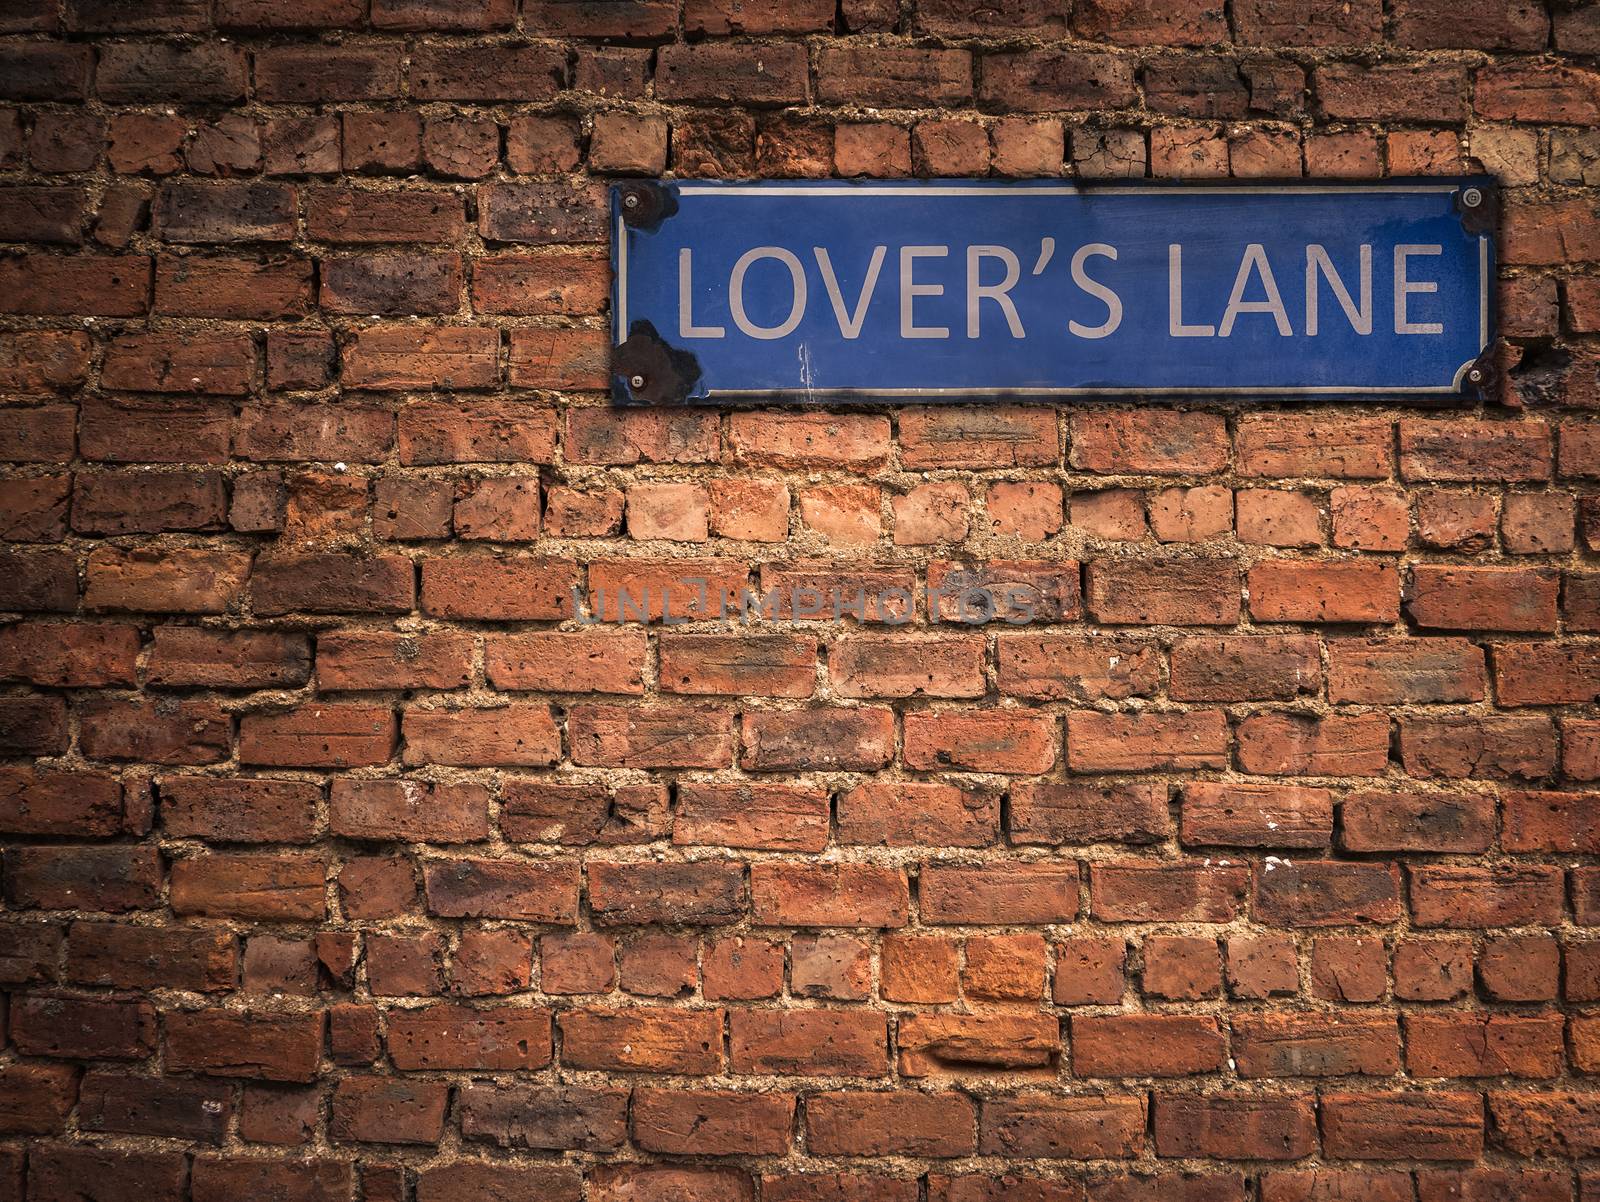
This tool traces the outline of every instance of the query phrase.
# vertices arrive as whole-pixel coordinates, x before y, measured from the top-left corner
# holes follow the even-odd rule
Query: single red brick
[[[395,715],[386,707],[333,703],[308,705],[280,714],[247,714],[240,719],[239,756],[243,763],[336,768],[382,763],[390,759],[396,739]]]
[[[1254,912],[1260,920],[1276,925],[1319,926],[1392,923],[1400,917],[1399,874],[1393,865],[1310,861],[1265,863],[1255,869]]]
[[[1154,1132],[1157,1155],[1233,1159],[1297,1160],[1316,1151],[1317,1137],[1313,1106],[1309,1099],[1288,1097],[1157,1095],[1154,1100]]]
[[[1296,994],[1299,988],[1298,954],[1292,937],[1279,934],[1264,934],[1258,936],[1229,938],[1226,942],[1226,974],[1230,997],[1246,999],[1262,999],[1273,995]]]
[[[905,718],[904,757],[908,766],[920,769],[950,769],[1010,773],[1039,773],[1047,770],[1056,762],[1059,736],[1053,719],[1016,712],[986,712],[909,713]]]
[[[1226,766],[1229,725],[1223,712],[1211,710],[1198,710],[1185,713],[1145,713],[1111,714],[1083,710],[1070,712],[1067,719],[1067,763],[1074,772],[1164,770],[1185,771],[1201,768]],[[1047,764],[1032,771],[1043,771]]]
[[[406,912],[414,902],[416,887],[414,867],[410,860],[399,856],[351,857],[347,859],[337,878],[342,907],[348,918],[391,918]]]
[[[1555,731],[1547,717],[1530,715],[1491,715],[1470,719],[1453,716],[1434,718],[1403,718],[1400,729],[1400,757],[1407,773],[1414,778],[1536,778],[1546,776],[1556,765]]]
[[[577,907],[578,869],[576,862],[475,859],[431,860],[424,865],[425,887],[429,911],[442,917],[480,917],[509,919],[573,926]]]
[[[1294,478],[1299,477],[1382,478],[1390,474],[1393,423],[1376,419],[1354,419],[1338,421],[1282,415],[1250,416],[1241,419],[1236,436],[1236,451],[1240,473],[1254,477]]]
[[[1393,961],[1394,991],[1397,998],[1409,1001],[1444,1001],[1456,999],[1472,987],[1472,949],[1469,941],[1459,938],[1407,938],[1396,943]]]
[[[392,1009],[387,1016],[387,1047],[395,1066],[402,1070],[440,1070],[503,1071],[540,1068],[552,1059],[551,1015],[547,1009],[523,1006],[472,1008],[446,1003],[415,1009]]]
[[[667,934],[647,933],[624,943],[620,950],[618,982],[624,991],[638,995],[660,997],[675,997],[694,991],[698,977],[696,959],[696,940]]]
[[[1552,1001],[1557,997],[1560,977],[1561,959],[1555,939],[1546,935],[1509,935],[1486,939],[1478,959],[1477,970],[1479,980],[1487,996],[1496,1001]]]
[[[1399,618],[1399,578],[1393,565],[1354,561],[1339,563],[1320,561],[1271,560],[1258,562],[1248,574],[1251,615],[1261,621],[1330,622],[1393,622]]]
[[[162,824],[168,835],[230,841],[309,843],[318,827],[316,814],[323,791],[313,782],[265,779],[225,779],[197,776],[167,776],[159,778]]]
[[[977,1149],[977,1111],[972,1099],[958,1092],[850,1092],[823,1092],[807,1097],[806,1120],[808,1146],[823,1155],[875,1156],[907,1155],[940,1157],[972,1154]]]
[[[904,871],[871,865],[817,864],[767,862],[751,866],[752,916],[761,925],[900,927],[908,922],[909,889]]]
[[[995,841],[999,818],[997,797],[935,782],[867,782],[837,798],[838,835],[842,842],[896,846],[986,846]]]
[[[540,984],[543,992],[557,994],[605,993],[615,985],[615,948],[608,937],[585,932],[567,932],[542,935],[539,945],[541,971]]]
[[[486,709],[409,709],[403,714],[404,760],[406,764],[443,764],[468,767],[499,766],[552,767],[560,758],[560,736],[548,705],[516,704]]]
[[[313,1081],[321,1054],[323,1023],[321,1012],[289,1015],[246,1014],[219,1010],[171,1011],[164,1016],[163,1026],[166,1063],[173,1072],[197,1072],[206,1075],[282,1081]]]
[[[744,44],[716,42],[667,45],[658,52],[655,82],[657,94],[668,101],[710,103],[738,103],[755,106],[805,103],[808,95],[808,66],[804,45],[781,42]]]
[[[336,1141],[430,1144],[437,1142],[443,1130],[450,1088],[444,1083],[376,1077],[349,1077],[339,1081],[333,1093],[330,1135]]]
[[[1311,961],[1312,996],[1347,1002],[1369,1002],[1381,1000],[1387,989],[1388,952],[1381,938],[1328,935],[1315,939]]]
[[[567,1010],[558,1016],[563,1040],[563,1062],[573,1068],[633,1072],[712,1074],[721,1072],[723,1010],[684,1010],[637,1006],[629,1010]]]
[[[702,955],[702,989],[707,1000],[750,1000],[777,996],[782,991],[784,972],[784,953],[782,944],[748,936],[732,935],[707,944]]]
[[[1562,1023],[1560,1016],[1516,1015],[1424,1015],[1405,1015],[1406,1067],[1415,1077],[1554,1077],[1561,1073],[1563,1060]]]
[[[925,922],[936,924],[1008,925],[1040,925],[1070,921],[1078,912],[1078,871],[1076,865],[1032,864],[1004,871],[989,868],[940,865],[927,865],[921,873],[919,884],[921,913]]]
[[[1088,610],[1096,620],[1104,623],[1154,625],[1233,625],[1238,619],[1241,606],[1241,581],[1238,567],[1227,559],[1152,559],[1090,562],[1087,574]]]
[[[271,1196],[272,1192],[316,1202],[339,1202],[349,1196],[354,1187],[352,1163],[348,1161],[327,1159],[295,1160],[260,1158],[221,1159],[214,1157],[196,1157],[191,1168],[191,1196],[195,1202],[223,1202],[243,1196]]]
[[[192,1079],[131,1076],[115,1070],[86,1072],[79,1093],[79,1125],[84,1131],[105,1132],[219,1143],[232,1118],[234,1087],[229,1083]]]
[[[694,1199],[698,1202],[753,1202],[754,1187],[748,1171],[735,1168],[683,1166],[668,1164],[618,1164],[597,1169],[589,1175],[589,1197],[592,1202],[631,1202],[648,1199]],[[553,1202],[576,1202],[578,1195],[575,1182],[570,1197],[551,1195]],[[447,1202],[448,1194],[418,1202]],[[663,5],[669,14],[676,11],[676,5]],[[564,0],[542,0],[546,7]],[[611,5],[591,6],[609,10]]]
[[[1555,922],[1562,907],[1562,872],[1549,866],[1492,868],[1440,865],[1420,865],[1409,868],[1411,908],[1414,922],[1419,926],[1464,929],[1527,925],[1545,925]]]
[[[327,911],[324,899],[326,862],[314,853],[251,854],[224,852],[207,852],[174,862],[171,869],[170,900],[174,913],[225,917],[313,921],[322,919]]]
[[[1243,771],[1269,775],[1303,775],[1374,776],[1384,773],[1389,756],[1390,724],[1386,715],[1379,713],[1317,716],[1289,712],[1251,715],[1236,727],[1238,765]]]
[[[1102,1016],[1075,1016],[1071,1021],[1073,1073],[1082,1077],[1132,1076],[1173,1077],[1220,1070],[1227,1056],[1225,1038],[1215,1019],[1206,1016],[1125,1014]]]
[[[64,1130],[66,1117],[73,1108],[78,1092],[78,1070],[72,1065],[13,1063],[0,1070],[0,1130],[17,1135],[60,1135]]]
[[[789,1152],[796,1100],[792,1094],[721,1090],[670,1090],[641,1088],[634,1091],[631,1115],[633,1142],[648,1152],[702,1156],[737,1155],[783,1155]],[[823,1094],[809,1099],[810,1105],[830,1095]]]
[[[1141,986],[1145,994],[1168,1000],[1194,1000],[1219,995],[1222,983],[1220,956],[1215,940],[1191,936],[1166,936],[1152,935],[1144,941]]]
[[[984,1154],[1010,1157],[1133,1158],[1145,1148],[1148,1122],[1144,1096],[1111,1094],[1065,1097],[1039,1091],[984,1099],[980,1125],[979,1148]]]
[[[1123,999],[1123,941],[1095,936],[1079,936],[1056,944],[1056,971],[1051,989],[1051,998],[1059,1005],[1108,1005]]]
[[[773,711],[747,712],[742,715],[741,738],[743,745],[742,766],[758,771],[811,770],[876,770],[887,766],[893,754],[894,721],[891,710],[869,706],[807,711]]]
[[[24,1055],[86,1059],[135,1060],[153,1054],[156,1044],[156,1020],[154,1008],[143,999],[76,998],[33,994],[13,994],[10,1007],[9,1032],[12,1044]]]
[[[1062,1043],[1059,1021],[1053,1015],[992,1013],[968,1016],[957,1014],[919,1014],[903,1016],[898,1022],[897,1041],[900,1048],[899,1069],[903,1076],[961,1075],[976,1072],[1019,1072],[1040,1077],[1055,1077]]]
[[[686,863],[638,863],[590,861],[586,866],[589,900],[597,925],[644,925],[666,923],[713,926],[734,923],[745,913],[746,905],[743,864],[728,861],[704,860]],[[774,863],[770,866],[774,871],[786,866]]]
[[[1371,791],[1348,794],[1341,807],[1342,844],[1352,851],[1405,851],[1412,850],[1478,852],[1487,850],[1494,836],[1494,807],[1491,799],[1471,794],[1444,794],[1421,792],[1392,793]]]
[[[1333,822],[1333,797],[1328,790],[1304,786],[1194,782],[1183,786],[1182,833],[1184,844],[1201,845],[1326,848],[1331,841]]]
[[[178,1199],[184,1194],[185,1163],[181,1156],[168,1153],[112,1151],[89,1147],[56,1147],[40,1146],[29,1157],[28,1190],[42,1197],[100,1196],[111,1202],[131,1202],[135,1198]]]
[[[1135,93],[1131,63],[1115,55],[1095,52],[1068,52],[1052,49],[986,55],[979,100],[1007,111],[1027,112],[1119,108],[1134,103]]]
[[[1241,867],[1194,863],[1148,864],[1128,863],[1096,863],[1091,866],[1091,912],[1098,920],[1114,922],[1178,921],[1201,922],[1229,922],[1238,914],[1248,888],[1249,872]]]

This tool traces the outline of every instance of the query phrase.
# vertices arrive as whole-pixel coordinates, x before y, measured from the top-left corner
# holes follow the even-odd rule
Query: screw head
[[[1461,202],[1465,208],[1476,208],[1484,202],[1484,193],[1478,187],[1468,187],[1461,193]]]
[[[629,209],[636,209],[640,203],[640,198],[636,193],[631,192],[624,194],[622,200],[623,207]]]
[[[1481,369],[1473,368],[1468,371],[1467,378],[1472,383],[1479,383],[1483,382],[1484,374]]]
[[[630,377],[629,382],[631,388],[637,390],[643,387],[646,383],[646,377],[641,374],[635,374]]]

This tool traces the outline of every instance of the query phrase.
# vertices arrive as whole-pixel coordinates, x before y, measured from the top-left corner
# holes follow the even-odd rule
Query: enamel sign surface
[[[1059,181],[631,182],[612,188],[613,395],[622,404],[1091,398],[1101,396],[1369,399],[1376,395],[1444,398],[1475,395],[1486,381],[1493,317],[1495,192],[1493,180],[1471,177],[1344,185],[1075,185]]]

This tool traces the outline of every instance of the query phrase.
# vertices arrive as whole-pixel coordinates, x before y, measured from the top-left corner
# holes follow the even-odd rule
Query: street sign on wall
[[[1487,177],[1356,184],[1217,185],[1075,185],[1059,181],[632,182],[613,188],[613,395],[632,404],[1087,398],[1098,396],[1288,398],[1448,397],[1474,394],[1486,380],[1493,316],[1495,189]]]

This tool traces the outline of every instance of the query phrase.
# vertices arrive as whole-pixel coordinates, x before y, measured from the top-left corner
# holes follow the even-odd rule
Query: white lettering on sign
[[[1443,246],[1435,245],[1396,245],[1394,252],[1394,329],[1396,334],[1442,334],[1443,326],[1438,323],[1413,323],[1408,320],[1408,295],[1415,293],[1435,293],[1439,285],[1433,282],[1414,282],[1408,279],[1408,259],[1413,256],[1436,256],[1442,254]]]
[[[1215,335],[1215,327],[1211,325],[1189,325],[1183,321],[1182,282],[1182,248],[1180,244],[1170,244],[1169,252],[1169,332],[1172,337],[1210,337]]]
[[[1364,336],[1372,333],[1372,247],[1365,243],[1360,248],[1360,305],[1356,305],[1323,245],[1313,244],[1307,247],[1305,284],[1306,334],[1315,337],[1319,331],[1318,301],[1319,291],[1317,281],[1319,273],[1325,278],[1354,330]]]
[[[1107,309],[1107,319],[1098,326],[1086,326],[1072,319],[1068,323],[1069,330],[1078,337],[1089,339],[1103,338],[1114,332],[1121,323],[1123,312],[1122,301],[1114,291],[1089,277],[1085,269],[1086,261],[1092,257],[1104,257],[1114,261],[1119,257],[1116,248],[1105,243],[1092,243],[1079,248],[1071,260],[1071,274],[1074,283],[1085,292],[1104,303]]]
[[[902,246],[900,252],[900,332],[902,338],[949,338],[950,328],[940,326],[918,327],[914,321],[913,307],[915,298],[921,296],[934,297],[943,295],[945,290],[942,284],[918,284],[914,280],[915,259],[948,257],[949,248],[944,246]]]
[[[1292,336],[1292,329],[1262,243],[1251,243],[1247,248],[1238,270],[1219,330],[1220,337],[1231,337],[1236,317],[1242,313],[1265,313],[1274,318],[1280,336]],[[1265,297],[1258,301],[1247,301],[1243,299],[1253,274],[1258,275]]]
[[[865,279],[853,311],[847,312],[840,286],[827,249],[819,247],[813,249],[827,293],[843,337],[850,340],[859,339],[866,315],[888,248],[880,244],[874,248]]]
[[[679,334],[686,338],[724,338],[726,332],[723,326],[698,326],[694,324],[693,311],[693,273],[692,250],[686,247],[680,250],[679,259]]]
[[[800,260],[791,251],[776,247],[758,247],[746,252],[735,263],[729,280],[729,304],[735,324],[742,332],[751,337],[766,340],[778,339],[786,336],[797,328],[804,316],[807,298],[806,276]],[[763,259],[777,260],[787,266],[792,282],[792,302],[790,312],[786,320],[775,327],[760,326],[748,319],[744,302],[744,281],[750,266]]]
[[[1020,278],[1020,263],[1015,253],[1003,246],[968,246],[967,251],[967,337],[978,338],[981,332],[980,302],[984,299],[992,299],[1001,309],[1013,338],[1025,338],[1024,330],[1015,306],[1008,294]],[[985,258],[998,259],[1004,264],[1005,276],[999,284],[984,285],[980,283],[981,265]]]
[[[678,251],[678,334],[685,339],[723,339],[728,329],[714,319],[723,311],[742,335],[764,341],[783,339],[800,327],[817,291],[826,297],[832,320],[844,340],[859,340],[881,291],[884,263],[893,252],[898,264],[892,300],[900,339],[951,339],[952,327],[937,321],[962,318],[965,338],[977,341],[1000,320],[1012,339],[1026,340],[1029,328],[1018,293],[1024,260],[1016,248],[996,244],[874,246],[853,296],[847,296],[839,267],[854,281],[856,264],[837,264],[827,247],[810,247],[819,289],[812,287],[811,265],[789,248],[761,245],[744,251],[731,265],[720,307],[714,281],[696,281],[692,249]],[[1185,245],[1167,245],[1167,334],[1173,338],[1231,338],[1241,329],[1270,329],[1282,338],[1295,336],[1298,316],[1303,336],[1317,338],[1329,324],[1324,301],[1329,295],[1351,331],[1365,337],[1374,333],[1374,247],[1366,243],[1337,257],[1320,242],[1304,246],[1304,310],[1292,314],[1278,282],[1280,270],[1298,271],[1299,263],[1274,265],[1263,243],[1251,243],[1228,265],[1232,281],[1228,295],[1185,295]],[[1073,337],[1089,340],[1107,338],[1123,326],[1128,302],[1115,286],[1113,264],[1126,261],[1114,244],[1095,242],[1077,246],[1065,264],[1072,283],[1090,306],[1082,317],[1104,317],[1095,323],[1068,316],[1065,329]],[[1414,260],[1443,255],[1440,244],[1401,244],[1392,248],[1393,332],[1402,335],[1442,335],[1443,322],[1413,320],[1413,298],[1440,291]],[[1041,275],[1055,260],[1056,239],[1044,237],[1036,254],[1029,248],[1033,276]],[[1244,325],[1251,318],[1270,319],[1268,328]],[[1041,319],[1037,328],[1057,331],[1061,326]],[[1217,291],[1215,262],[1205,275]],[[749,283],[760,272],[760,286]]]

